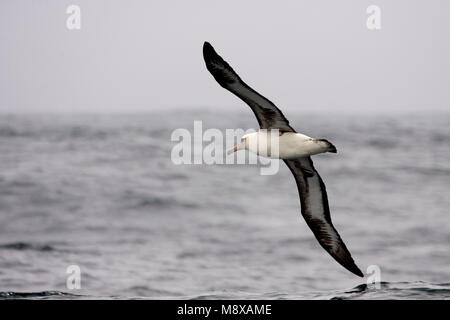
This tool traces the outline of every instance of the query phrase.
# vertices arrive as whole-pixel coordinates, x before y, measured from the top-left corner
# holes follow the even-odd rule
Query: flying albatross
[[[203,54],[207,69],[221,86],[237,96],[250,106],[258,121],[260,128],[269,131],[273,129],[279,129],[279,144],[278,157],[284,161],[294,176],[300,197],[301,211],[304,218],[320,244],[338,263],[351,272],[361,277],[365,276],[355,263],[349,251],[332,223],[325,184],[314,167],[310,156],[317,153],[330,152],[336,153],[336,147],[325,139],[315,139],[296,132],[291,126],[281,111],[270,101],[248,86],[237,74],[226,61],[220,57],[209,43],[205,42],[203,48]],[[259,153],[251,147],[253,140],[257,139],[259,132],[244,136],[241,143],[234,147],[231,152],[243,149],[247,149],[256,153]]]

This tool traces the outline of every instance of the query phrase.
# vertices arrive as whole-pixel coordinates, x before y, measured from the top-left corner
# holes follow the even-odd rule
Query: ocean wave
[[[29,292],[18,292],[8,291],[6,292],[0,292],[0,299],[49,299],[47,298],[54,299],[61,298],[68,299],[78,297],[76,298],[82,297],[81,295],[77,295],[60,291],[51,291]]]
[[[183,298],[194,300],[213,300],[211,299],[226,300],[240,299],[247,300],[346,300],[395,300],[418,299],[423,300],[450,299],[450,284],[446,283],[438,284],[433,284],[420,281],[415,282],[381,282],[376,285],[361,284],[351,289],[332,291],[308,292],[304,292],[296,294],[292,293],[270,292],[261,294],[242,291],[229,291],[205,293],[198,295],[185,297]]]
[[[55,248],[49,245],[45,244],[38,244],[23,242],[11,242],[13,243],[0,244],[0,249],[21,250],[25,250],[44,251],[55,251]]]
[[[74,294],[60,291],[16,292],[12,291],[0,292],[0,299],[97,299],[101,300],[120,299],[177,299],[200,300],[273,300],[363,300],[367,299],[374,300],[405,300],[409,299],[432,300],[445,300],[450,299],[450,283],[435,284],[419,281],[415,282],[381,282],[376,285],[361,284],[351,289],[333,291],[305,292],[298,293],[268,292],[264,293],[248,292],[243,288],[245,290],[228,290],[208,292],[190,296],[183,296],[178,293],[161,289],[157,289],[144,286],[133,286],[122,291],[124,295],[99,296]]]
[[[439,284],[435,284],[419,281],[415,282],[381,282],[376,285],[362,284],[355,287],[349,291],[346,291],[331,298],[331,299],[336,300],[359,299],[376,299],[383,300],[390,299],[388,300],[398,299],[402,300],[407,299],[450,299],[450,284],[446,283]]]
[[[400,170],[406,172],[412,172],[428,176],[432,175],[439,176],[446,176],[450,175],[450,170],[449,168],[439,167],[425,167],[409,165],[401,165],[403,166],[399,166],[395,169]]]
[[[371,139],[367,142],[369,146],[375,147],[377,149],[382,149],[384,150],[393,149],[396,147],[397,147],[398,142],[394,140],[390,140],[378,138],[376,139]]]
[[[146,196],[136,197],[135,195],[134,200],[132,196],[124,199],[129,201],[128,208],[135,209],[141,209],[156,208],[160,209],[165,208],[171,208],[175,207],[184,208],[188,208],[190,209],[199,207],[199,205],[193,202],[183,201],[169,197]]]
[[[6,127],[2,126],[1,128],[0,126],[0,137],[10,138],[19,136],[21,135],[15,128],[11,127]]]

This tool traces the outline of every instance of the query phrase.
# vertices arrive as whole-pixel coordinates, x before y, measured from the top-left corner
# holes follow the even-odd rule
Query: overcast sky
[[[202,44],[207,39],[247,83],[285,110],[291,112],[309,110],[320,112],[359,111],[441,111],[450,109],[450,1],[426,0],[367,1],[363,0],[323,1],[236,1],[191,0],[187,1],[122,1],[2,0],[0,4],[0,112],[149,112],[163,108],[191,108],[195,107],[239,109],[243,104],[230,93],[221,88],[206,70],[202,56]],[[66,26],[66,9],[71,3],[81,7],[81,29],[69,31]],[[368,30],[366,9],[371,3],[381,7],[381,30]]]

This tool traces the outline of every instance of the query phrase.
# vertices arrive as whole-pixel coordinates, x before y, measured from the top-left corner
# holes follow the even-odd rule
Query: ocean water
[[[272,299],[450,299],[450,162],[450,114],[342,115],[288,114],[295,129],[311,136],[327,138],[336,145],[339,153],[314,156],[315,165],[326,183],[333,221],[359,267],[366,273],[367,267],[375,265],[380,269],[379,286],[369,285],[340,266],[320,247],[301,216],[297,191],[293,177],[282,162],[277,175],[262,176],[257,165],[174,165],[170,158],[172,147],[171,134],[177,127],[193,131],[193,120],[203,120],[203,128],[257,128],[253,113],[244,108],[236,113],[202,110],[119,115],[0,115],[0,299]],[[67,267],[77,264],[81,271],[81,289],[67,288]]]

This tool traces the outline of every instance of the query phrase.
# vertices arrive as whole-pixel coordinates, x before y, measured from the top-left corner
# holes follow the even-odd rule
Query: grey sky
[[[450,110],[450,17],[450,1],[415,1],[361,1],[260,1],[124,1],[1,0],[0,5],[0,112],[127,112],[150,111],[163,108],[200,107],[216,108],[225,107],[237,109],[242,103],[231,94],[220,88],[207,71],[202,60],[202,42],[208,40],[249,85],[289,112],[311,110],[319,112],[340,111],[369,111]],[[381,8],[382,30],[372,32],[366,28],[366,8],[373,3]],[[81,6],[81,31],[69,31],[66,27],[66,9],[71,3]]]

